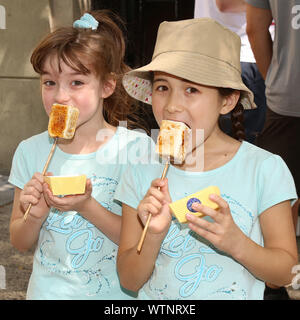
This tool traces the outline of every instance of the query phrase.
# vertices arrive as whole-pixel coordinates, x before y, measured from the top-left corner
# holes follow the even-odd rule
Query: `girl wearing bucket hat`
[[[153,112],[159,125],[163,119],[185,122],[191,129],[194,138],[200,130],[203,134],[203,139],[200,143],[192,142],[192,148],[182,164],[169,165],[167,179],[159,180],[164,164],[158,163],[131,165],[122,177],[114,197],[123,203],[122,228],[118,256],[118,270],[121,283],[125,288],[139,292],[139,299],[263,299],[264,280],[281,286],[290,283],[292,279],[291,269],[297,262],[297,251],[291,216],[291,202],[297,197],[292,176],[281,158],[244,141],[233,139],[221,131],[218,125],[219,116],[234,109],[238,115],[242,108],[254,108],[253,95],[242,82],[239,57],[240,47],[239,37],[213,20],[206,18],[161,23],[152,60],[148,65],[125,74],[123,83],[128,93],[139,100],[152,105]],[[188,224],[181,224],[171,215],[168,204],[212,185],[218,186],[222,196],[210,195],[210,199],[220,207],[218,211],[200,204],[192,204],[192,210],[205,214],[204,219],[186,213]],[[141,252],[137,252],[136,248],[149,212],[152,216]]]

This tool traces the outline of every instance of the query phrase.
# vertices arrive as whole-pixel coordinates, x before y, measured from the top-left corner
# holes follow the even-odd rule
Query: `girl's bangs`
[[[61,67],[60,65],[62,60],[68,67],[70,67],[71,68],[78,73],[87,74],[91,73],[90,69],[81,61],[89,61],[88,57],[84,54],[75,48],[67,48],[65,47],[63,48],[57,52],[57,56],[59,69],[59,72],[61,72]]]

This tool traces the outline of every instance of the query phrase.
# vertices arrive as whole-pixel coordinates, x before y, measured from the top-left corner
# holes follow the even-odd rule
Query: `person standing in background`
[[[266,93],[267,103],[266,122],[262,132],[257,139],[258,146],[281,156],[287,164],[292,174],[295,181],[298,197],[300,190],[300,172],[299,167],[300,145],[300,94],[299,90],[300,74],[299,75],[300,63],[299,57],[300,51],[300,0],[281,1],[275,0],[247,0],[247,32],[257,63],[257,65],[266,83]],[[269,296],[275,299],[283,299],[288,297],[285,288],[279,288],[269,284],[274,289],[268,288]],[[298,220],[299,198],[292,208],[294,225],[296,230]],[[268,27],[274,18],[276,28],[274,42],[272,40]]]
[[[246,4],[244,0],[195,0],[194,18],[210,17],[228,28],[239,35],[241,40],[241,46],[240,57],[242,72],[242,79],[244,83],[254,94],[255,104],[257,105],[257,109],[249,110],[244,110],[244,114],[245,140],[254,144],[257,136],[261,131],[264,125],[266,109],[265,84],[263,79],[257,67],[255,59],[246,32]],[[221,127],[227,134],[232,135],[230,114],[221,117]],[[270,31],[273,35],[274,31],[274,26],[270,26]]]

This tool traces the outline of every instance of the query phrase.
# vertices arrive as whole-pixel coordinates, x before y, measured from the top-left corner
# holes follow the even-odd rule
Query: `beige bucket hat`
[[[128,72],[123,78],[123,84],[129,95],[143,102],[151,105],[152,87],[151,76],[151,72],[156,71],[162,71],[199,84],[210,86],[236,89],[241,91],[241,102],[245,110],[256,108],[253,98],[253,94],[244,84],[241,77],[240,54],[240,48],[241,44],[240,37],[214,20],[209,18],[200,18],[169,22],[162,22],[159,27],[152,61],[148,64],[140,68]]]

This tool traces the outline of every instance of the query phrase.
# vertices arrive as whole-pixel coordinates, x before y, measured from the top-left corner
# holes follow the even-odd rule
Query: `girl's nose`
[[[179,104],[170,103],[166,106],[168,107],[166,108],[169,113],[171,113],[182,112],[184,108]]]
[[[166,110],[170,113],[182,112],[184,109],[183,105],[181,103],[181,98],[180,93],[177,92],[173,90],[170,94],[168,98],[167,104],[166,106]]]
[[[68,92],[69,91],[64,88],[65,87],[60,86],[57,90],[55,97],[56,103],[65,104],[69,101],[70,97]]]

